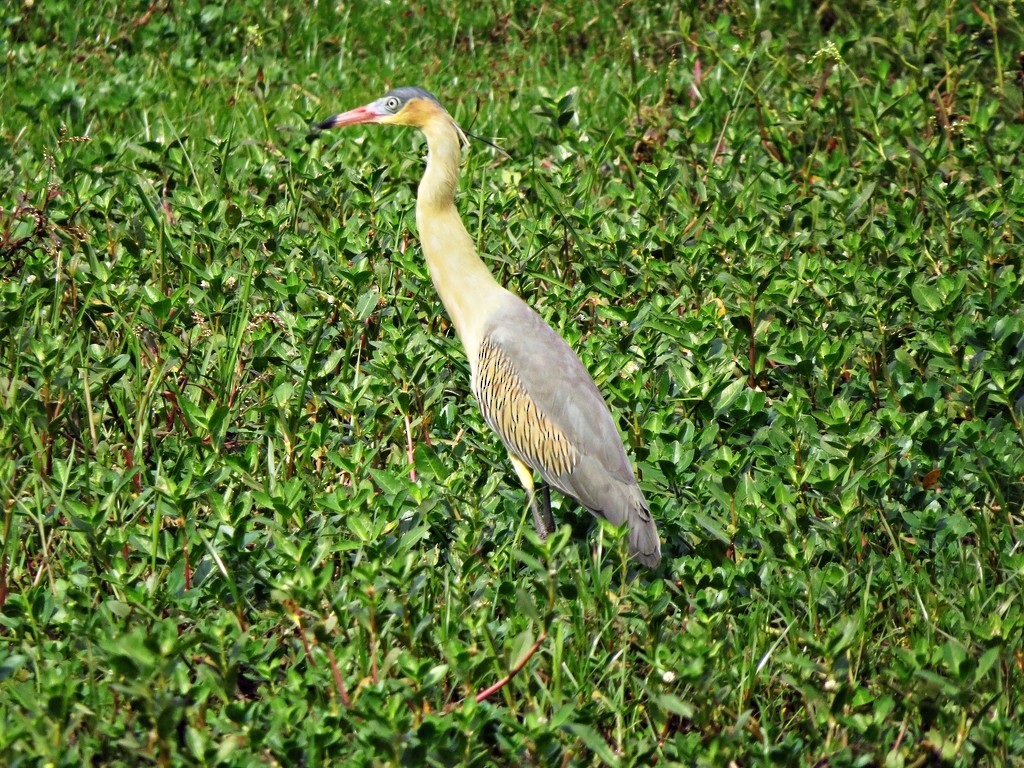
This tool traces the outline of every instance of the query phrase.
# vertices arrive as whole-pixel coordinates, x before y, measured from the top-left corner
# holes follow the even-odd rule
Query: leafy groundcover
[[[0,11],[0,398],[0,752],[6,765],[579,765],[1024,766],[1024,557],[1021,523],[1024,500],[1024,58],[1021,7],[1014,3],[599,3],[236,3],[13,0]],[[620,537],[566,500],[555,499],[559,531],[543,544],[532,533],[522,491],[469,394],[468,365],[421,262],[413,213],[424,144],[414,131],[363,125],[313,137],[310,124],[408,83],[429,87],[467,129],[506,148],[510,158],[477,141],[467,150],[458,206],[488,265],[577,348],[612,407],[662,532],[665,560],[657,572],[636,572]]]

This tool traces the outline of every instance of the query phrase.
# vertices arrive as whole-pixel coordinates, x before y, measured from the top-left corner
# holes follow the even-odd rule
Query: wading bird
[[[529,499],[535,528],[542,539],[555,529],[547,495],[539,506],[534,484],[534,470],[549,484],[616,526],[627,526],[629,552],[638,562],[653,568],[661,559],[657,528],[635,477],[610,412],[596,385],[573,350],[534,310],[496,281],[476,252],[454,204],[465,134],[433,95],[418,87],[396,88],[374,102],[331,117],[315,126],[319,131],[363,122],[417,127],[426,137],[429,158],[417,192],[416,219],[422,249],[434,284],[469,358],[472,388],[486,422],[500,437]]]

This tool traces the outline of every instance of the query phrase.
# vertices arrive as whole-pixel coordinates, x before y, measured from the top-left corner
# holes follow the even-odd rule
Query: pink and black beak
[[[342,126],[363,123],[374,123],[391,114],[380,106],[374,102],[333,116],[315,125],[316,130],[325,130]]]

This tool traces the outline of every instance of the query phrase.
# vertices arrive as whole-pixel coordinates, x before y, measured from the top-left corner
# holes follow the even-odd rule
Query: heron
[[[535,310],[500,284],[480,258],[458,212],[455,201],[466,135],[434,95],[419,87],[399,87],[372,102],[328,118],[315,126],[318,131],[364,123],[414,127],[425,135],[428,151],[426,167],[418,187],[415,219],[421,247],[433,283],[468,357],[472,390],[486,423],[500,438],[526,494],[537,534],[543,541],[555,528],[547,486],[572,498],[595,515],[628,530],[628,552],[638,563],[654,569],[661,559],[659,534],[608,406],[580,358]],[[535,471],[546,484],[541,501],[534,480]]]

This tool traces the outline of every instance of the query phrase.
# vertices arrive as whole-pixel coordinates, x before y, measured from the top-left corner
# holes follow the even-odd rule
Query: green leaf
[[[911,287],[912,294],[919,307],[924,310],[931,313],[937,313],[945,306],[941,295],[935,286],[919,282],[915,282]]]
[[[605,740],[591,726],[577,722],[568,723],[569,730],[578,737],[580,741],[600,759],[605,766],[618,766],[620,762]]]
[[[360,295],[357,302],[355,312],[356,316],[356,320],[361,322],[370,318],[376,309],[380,295],[380,290],[375,286]]]
[[[526,659],[530,653],[535,640],[532,629],[527,629],[518,634],[513,643],[510,661],[510,669],[514,669],[520,666]]]
[[[726,386],[717,396],[713,404],[715,417],[728,411],[730,408],[747,388],[747,382],[743,379],[735,379]]]
[[[692,719],[695,715],[695,707],[690,703],[684,701],[677,696],[669,694],[660,694],[657,698],[657,702],[662,708],[671,713],[687,719]]]
[[[1001,649],[997,646],[986,650],[979,659],[977,667],[974,672],[974,680],[976,684],[980,683],[999,660],[1001,656]]]
[[[275,405],[280,408],[285,406],[292,398],[294,391],[294,387],[291,381],[283,381],[273,390],[273,400]]]
[[[225,209],[224,221],[228,228],[233,229],[237,227],[241,221],[242,216],[240,208],[236,205],[232,204],[228,204]]]

